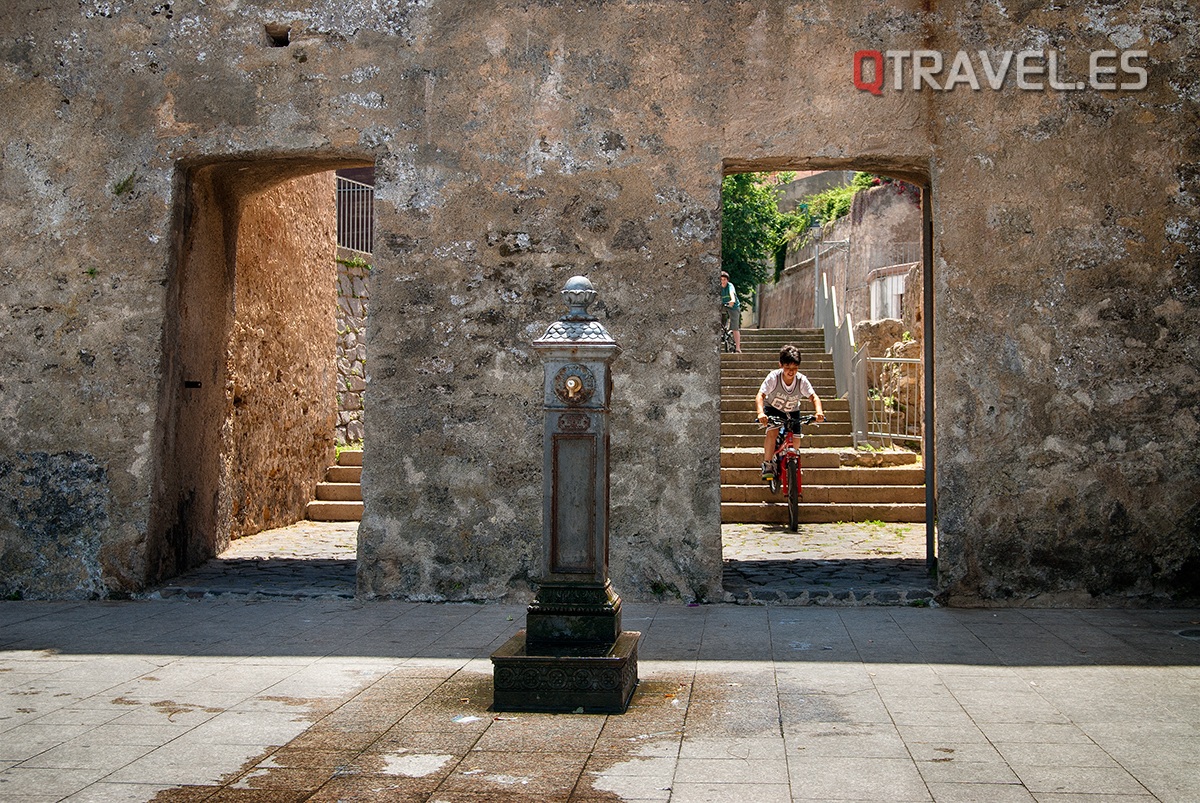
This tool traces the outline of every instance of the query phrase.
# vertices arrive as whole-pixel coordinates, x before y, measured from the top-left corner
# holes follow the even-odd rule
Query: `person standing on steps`
[[[742,353],[740,341],[740,321],[741,313],[740,302],[735,287],[729,280],[729,274],[722,270],[720,277],[722,297],[721,301],[723,316],[728,316],[729,324],[734,339],[735,353]]]
[[[821,401],[808,378],[799,372],[801,354],[796,346],[790,344],[782,347],[779,356],[779,368],[771,371],[764,380],[756,396],[757,421],[762,425],[767,425],[769,417],[787,418],[798,414],[801,402],[806,398],[812,403],[817,423],[825,420]],[[762,480],[769,481],[774,478],[773,461],[779,427],[768,427],[764,441],[764,461],[762,465]]]

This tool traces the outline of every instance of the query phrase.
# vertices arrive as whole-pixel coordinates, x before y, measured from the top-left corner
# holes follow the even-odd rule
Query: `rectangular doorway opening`
[[[927,224],[928,191],[923,185],[877,172],[831,170],[730,174],[723,182],[722,265],[741,298],[740,353],[721,354],[721,508],[725,592],[743,602],[930,604],[936,591],[936,529],[931,495],[932,463],[929,393],[932,310],[926,300],[932,259]],[[758,419],[755,398],[769,373],[780,366],[780,349],[793,344],[801,354],[800,369],[821,401],[826,421],[805,426],[797,442],[802,469],[796,531],[791,531],[789,498],[779,484],[765,480],[766,429]],[[811,400],[803,399],[799,411],[813,413]]]

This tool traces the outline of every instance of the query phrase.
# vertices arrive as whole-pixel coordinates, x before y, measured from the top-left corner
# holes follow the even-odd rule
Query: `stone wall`
[[[921,229],[919,190],[906,182],[896,182],[861,190],[855,194],[849,214],[823,226],[820,243],[820,271],[836,294],[840,314],[849,315],[854,323],[871,319],[870,276],[874,269],[910,261],[920,253]],[[760,287],[760,305],[765,313],[762,317],[763,327],[808,327],[812,325],[816,243],[795,240],[788,248],[785,271],[777,283]],[[921,300],[918,294],[912,301],[919,305]]]
[[[337,264],[337,337],[336,342],[337,378],[337,422],[335,437],[337,443],[343,445],[360,445],[364,439],[365,413],[363,399],[368,375],[366,361],[366,320],[369,302],[368,278],[371,267],[364,256],[340,249]]]
[[[335,0],[156,5],[15,0],[0,10],[0,98],[6,106],[0,178],[0,460],[15,494],[0,523],[4,587],[62,596],[129,591],[213,549],[231,530],[225,433],[232,425],[219,353],[232,328],[238,201],[260,179],[376,163],[378,223],[368,327],[371,427],[364,470],[358,577],[362,594],[427,599],[523,599],[535,580],[541,525],[539,369],[528,345],[560,312],[557,293],[566,277],[587,273],[600,292],[602,321],[624,350],[614,365],[611,515],[613,580],[625,598],[720,599],[717,287],[721,174],[741,170],[863,169],[932,185],[940,568],[945,597],[954,603],[1028,604],[1167,598],[1194,593],[1200,568],[1197,380],[1200,150],[1193,113],[1200,35],[1194,7],[1165,0],[1078,10],[1039,4],[718,2],[509,3],[504,0],[357,3]],[[1061,48],[1068,77],[1086,73],[1089,50],[1146,48],[1145,90],[1023,90],[1010,79],[999,89],[856,91],[851,56],[861,49],[1019,50]],[[44,496],[48,488],[83,511],[46,531]],[[177,277],[184,266],[202,286],[204,305],[191,304]],[[178,467],[199,456],[205,477]]]
[[[235,310],[231,343],[230,375],[232,399],[231,463],[232,539],[303,520],[305,508],[333,455],[335,403],[335,331],[334,244],[333,173],[327,172],[292,179],[250,196],[243,205],[239,220],[234,294]]]

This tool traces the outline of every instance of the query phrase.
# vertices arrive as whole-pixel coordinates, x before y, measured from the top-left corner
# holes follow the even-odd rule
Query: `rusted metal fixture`
[[[587,277],[577,276],[568,280],[562,292],[569,311],[532,345],[542,356],[544,375],[543,552],[538,594],[528,608],[526,626],[492,655],[495,710],[624,713],[637,681],[637,647],[641,633],[621,629],[621,600],[608,578],[609,419],[612,384],[610,364],[621,351],[602,324],[587,311],[597,294]]]

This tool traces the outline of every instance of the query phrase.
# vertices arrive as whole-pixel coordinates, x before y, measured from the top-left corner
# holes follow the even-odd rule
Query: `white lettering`
[[[1033,50],[990,52],[985,50],[957,51],[951,59],[937,50],[890,50],[882,52],[873,50],[854,53],[854,86],[878,95],[885,81],[884,72],[891,69],[893,89],[900,91],[909,87],[917,92],[927,87],[937,91],[950,91],[963,84],[977,91],[984,85],[994,90],[1002,90],[1010,73],[1015,72],[1015,85],[1022,90],[1050,90],[1061,91],[1082,90],[1089,86],[1097,90],[1140,90],[1148,87],[1148,69],[1143,60],[1148,59],[1148,50],[1100,50],[1089,53],[1088,80],[1064,80],[1069,73],[1064,52],[1056,50]],[[866,79],[868,61],[874,78]],[[911,81],[906,73],[906,65],[911,71]],[[1117,76],[1126,79],[1118,85]]]
[[[998,68],[994,69],[993,68],[989,55],[986,51],[978,51],[982,64],[984,73],[988,84],[991,89],[996,90],[1001,89],[1010,64],[1013,56],[1013,51],[1004,51]]]
[[[934,75],[940,73],[942,66],[942,56],[939,51],[927,50],[915,50],[913,54],[913,78],[912,89],[917,90],[921,89],[922,82],[927,83],[932,89],[937,90],[942,89],[934,79]],[[931,63],[927,66],[923,63],[925,59],[929,59]]]
[[[1143,59],[1148,57],[1148,50],[1130,50],[1122,53],[1120,60],[1121,68],[1126,74],[1138,76],[1138,81],[1120,84],[1120,89],[1137,90],[1145,89],[1148,84],[1148,76],[1146,68],[1131,63],[1131,59],[1138,58]]]
[[[1074,82],[1061,82],[1058,78],[1058,51],[1050,50],[1047,54],[1048,67],[1047,67],[1049,87],[1055,90],[1071,90],[1082,88]]]
[[[1035,59],[1041,61],[1044,57],[1043,51],[1037,50],[1020,51],[1016,54],[1017,66],[1017,85],[1019,89],[1034,90],[1044,89],[1044,85],[1040,81],[1032,82],[1028,80],[1028,76],[1041,76],[1044,72],[1044,65],[1031,65],[1030,60]]]
[[[885,57],[892,62],[891,72],[894,78],[894,89],[899,90],[904,90],[903,73],[904,68],[903,65],[904,61],[912,56],[912,51],[896,51],[890,50],[885,52]]]
[[[1098,90],[1114,90],[1118,88],[1116,82],[1101,82],[1101,76],[1108,75],[1115,75],[1117,70],[1116,65],[1100,65],[1100,59],[1111,59],[1117,57],[1117,51],[1111,50],[1100,50],[1091,52],[1089,63],[1089,81],[1092,88]]]
[[[943,88],[950,91],[959,83],[966,83],[972,90],[979,90],[980,88],[973,66],[968,55],[965,51],[958,51],[951,67]]]

